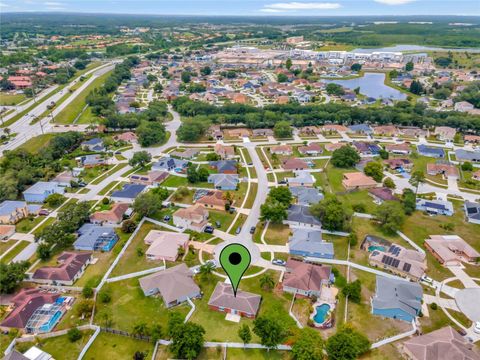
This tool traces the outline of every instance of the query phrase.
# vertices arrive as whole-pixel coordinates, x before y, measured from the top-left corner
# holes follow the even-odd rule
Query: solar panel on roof
[[[392,263],[394,259],[392,257],[388,257],[388,260],[387,265],[389,265],[389,267]]]
[[[404,263],[403,267],[403,271],[408,272],[409,272],[411,268],[411,264],[407,263]]]
[[[400,263],[400,260],[396,259],[394,259],[392,263],[392,266],[396,268],[397,268]]]
[[[389,252],[393,252],[395,248],[395,245],[391,245],[388,251]]]
[[[386,263],[385,262],[387,258],[386,254],[385,256],[384,254],[381,261],[382,263]]]

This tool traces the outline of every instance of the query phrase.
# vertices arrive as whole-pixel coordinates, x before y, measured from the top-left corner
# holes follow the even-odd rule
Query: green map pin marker
[[[250,264],[251,260],[251,256],[249,251],[244,245],[237,243],[232,243],[223,248],[220,254],[219,260],[222,267],[225,271],[229,278],[234,292],[234,296],[236,297],[237,289],[243,275],[248,268]]]

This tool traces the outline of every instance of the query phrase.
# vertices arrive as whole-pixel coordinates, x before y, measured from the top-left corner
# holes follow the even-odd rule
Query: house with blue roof
[[[0,224],[14,224],[26,217],[30,215],[37,215],[40,209],[41,209],[41,205],[29,205],[24,201],[14,201],[6,200],[0,204]]]
[[[91,139],[82,143],[81,146],[83,148],[90,151],[98,152],[102,152],[106,150],[102,139],[100,138],[94,138],[92,139]]]
[[[76,250],[99,251],[110,251],[118,240],[118,236],[115,231],[115,227],[106,226],[102,226],[88,223],[83,225],[78,231],[79,236],[73,245]]]
[[[417,146],[417,150],[420,155],[429,157],[438,158],[444,158],[445,156],[445,151],[441,148],[437,147],[433,147],[422,144],[421,144]]]
[[[184,171],[187,167],[188,165],[188,161],[183,160],[170,157],[164,157],[160,159],[157,162],[152,165],[152,171],[174,171],[179,173]]]
[[[53,194],[64,194],[65,188],[61,186],[56,182],[45,182],[41,181],[36,183],[24,191],[23,194],[25,201],[29,202],[38,203],[43,203],[47,197]]]
[[[351,133],[367,135],[369,135],[373,133],[373,130],[369,125],[365,124],[355,124],[348,127],[349,131],[347,132]]]
[[[239,178],[237,174],[210,174],[208,178],[208,183],[214,184],[215,189],[226,190],[236,190],[239,182]]]
[[[470,151],[462,149],[459,149],[455,150],[455,156],[458,161],[463,162],[467,161],[469,162],[476,163],[480,163],[480,150]]]
[[[107,160],[102,156],[98,154],[88,154],[90,155],[86,155],[75,158],[76,161],[79,167],[94,167],[98,165],[106,164]]]
[[[146,186],[141,184],[125,184],[121,190],[117,190],[112,193],[110,198],[116,202],[131,203],[132,203],[139,194],[143,192],[146,188]]]
[[[320,230],[322,225],[319,219],[314,216],[310,213],[309,206],[306,206],[294,204],[288,208],[287,213],[287,219],[282,222],[287,225],[293,228],[308,228]]]
[[[234,160],[220,160],[218,161],[213,161],[209,163],[211,167],[215,169],[221,174],[235,174],[238,172],[237,169],[237,162]]]
[[[302,205],[308,205],[315,204],[324,199],[323,195],[318,189],[311,187],[299,186],[289,187],[293,197],[297,198],[297,204]]]
[[[372,309],[372,314],[388,318],[411,322],[420,314],[422,302],[423,292],[421,285],[404,280],[381,276],[376,276],[376,292],[371,301]]]
[[[439,200],[417,199],[416,202],[416,209],[420,211],[424,211],[430,214],[434,215],[438,215],[453,216],[454,212],[453,204],[448,201]]]
[[[322,240],[322,234],[320,230],[316,230],[301,228],[294,228],[289,239],[289,253],[296,256],[320,258],[333,259],[334,257],[334,249],[333,244]]]

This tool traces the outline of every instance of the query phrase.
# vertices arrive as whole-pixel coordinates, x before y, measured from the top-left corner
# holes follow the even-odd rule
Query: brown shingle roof
[[[219,282],[216,286],[215,289],[210,298],[208,305],[217,307],[221,307],[230,309],[234,309],[245,313],[250,314],[256,315],[260,306],[261,296],[256,294],[238,290],[235,298],[232,287],[231,285]]]
[[[290,259],[289,258],[286,265],[287,271],[284,276],[283,283],[284,286],[307,291],[320,291],[322,284],[322,280],[328,280],[332,269],[328,266],[324,266],[316,264],[312,264]]]

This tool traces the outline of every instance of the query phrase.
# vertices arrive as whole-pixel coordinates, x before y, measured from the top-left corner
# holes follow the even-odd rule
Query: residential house
[[[471,223],[478,224],[480,224],[480,204],[475,202],[465,201],[464,204],[464,209],[466,217],[466,220]]]
[[[218,161],[213,161],[209,163],[212,168],[216,170],[219,174],[238,174],[237,163],[235,160],[220,160]]]
[[[174,151],[170,153],[170,156],[176,157],[184,159],[192,159],[201,151],[198,149],[193,148],[189,148],[182,151]]]
[[[321,131],[324,132],[330,133],[335,132],[337,133],[346,132],[348,131],[348,128],[342,125],[336,124],[326,124],[321,127]]]
[[[293,197],[297,198],[297,204],[307,206],[312,204],[316,204],[324,198],[323,194],[317,189],[312,187],[298,186],[293,186],[295,187],[290,186],[290,191]]]
[[[372,314],[388,318],[396,319],[411,322],[418,316],[421,310],[423,293],[421,285],[403,280],[390,278],[381,276],[376,276],[376,292],[371,301],[372,309]]]
[[[292,170],[296,171],[301,170],[305,170],[309,168],[309,167],[308,163],[303,160],[295,158],[291,158],[286,160],[282,163],[283,170]]]
[[[208,211],[200,204],[196,204],[186,208],[182,208],[173,213],[173,221],[175,226],[182,228],[188,229],[199,232],[202,232],[208,222]]]
[[[472,173],[472,179],[478,181],[480,181],[480,170],[478,170]]]
[[[445,153],[443,149],[442,148],[429,146],[422,144],[416,146],[419,154],[423,156],[430,157],[439,158],[443,158],[445,157]]]
[[[235,138],[249,137],[251,133],[249,129],[243,128],[236,128],[234,129],[226,129],[225,131],[229,137],[233,138],[237,137]]]
[[[302,228],[296,228],[292,230],[292,236],[290,236],[288,246],[290,255],[295,256],[319,258],[334,259],[334,249],[333,244],[322,240],[322,234],[320,230],[314,230]]]
[[[381,204],[386,201],[396,201],[400,200],[398,198],[394,196],[393,192],[390,188],[384,187],[380,187],[376,188],[371,188],[368,190],[368,194],[373,198],[375,203],[380,204]]]
[[[130,204],[134,202],[135,198],[146,189],[146,185],[134,184],[124,184],[122,189],[120,190],[113,191],[111,195],[111,199],[116,202],[122,202]]]
[[[331,279],[331,267],[319,264],[314,264],[296,260],[290,258],[287,262],[286,269],[283,279],[282,286],[284,292],[295,294],[307,297],[315,296],[319,298],[322,291],[322,287],[330,285]]]
[[[468,112],[474,109],[474,105],[466,101],[461,101],[456,103],[455,102],[454,109],[455,111],[464,112]]]
[[[316,217],[311,214],[308,206],[299,205],[293,204],[288,208],[287,213],[287,219],[282,222],[292,227],[299,227],[316,229],[321,230],[322,223]]]
[[[110,226],[101,226],[94,224],[84,224],[78,231],[79,236],[73,245],[75,250],[96,251],[110,251],[118,240],[118,236],[115,231],[115,228]]]
[[[212,190],[207,192],[196,200],[195,203],[197,203],[203,205],[204,207],[218,210],[223,211],[228,202],[225,197],[223,192],[218,190]]]
[[[424,244],[426,248],[442,265],[447,266],[451,265],[454,266],[459,266],[462,262],[473,263],[477,262],[480,257],[480,253],[476,250],[460,237],[456,235],[430,235],[430,238],[426,239]]]
[[[239,178],[237,174],[210,174],[208,178],[208,183],[212,183],[216,189],[225,190],[236,190],[237,186],[239,182]]]
[[[286,178],[289,187],[300,187],[298,186],[307,187],[313,187],[316,182],[316,180],[313,176],[312,174],[307,171],[299,170],[301,171],[295,171],[294,173],[295,177],[290,177]]]
[[[404,158],[391,158],[393,159],[384,160],[384,163],[392,170],[396,170],[402,172],[406,171],[409,172],[413,167],[413,163],[410,159]]]
[[[33,346],[23,354],[15,349],[12,349],[8,354],[6,353],[5,357],[2,358],[2,360],[53,360],[53,357],[51,355],[35,346]]]
[[[81,142],[81,147],[86,150],[88,151],[99,152],[103,152],[106,150],[102,139],[100,138],[94,138],[89,140],[82,143]]]
[[[393,154],[404,155],[408,155],[411,153],[411,149],[409,144],[405,143],[401,143],[403,144],[389,144],[385,145],[385,150]]]
[[[273,130],[268,128],[266,129],[253,129],[253,136],[256,137],[264,137],[273,136],[274,134]]]
[[[232,286],[229,284],[218,282],[208,302],[209,308],[213,310],[239,316],[250,318],[255,318],[258,312],[260,305],[262,299],[260,295],[255,294],[239,290],[234,294]]]
[[[188,162],[183,160],[170,157],[162,157],[162,158],[152,165],[152,171],[174,171],[179,173],[184,172],[188,165]]]
[[[347,191],[372,188],[378,186],[378,183],[372,178],[360,172],[351,172],[347,173],[344,173],[343,176],[342,184]]]
[[[393,137],[398,135],[399,133],[399,131],[397,127],[392,125],[384,125],[380,126],[376,126],[373,128],[373,132],[375,135],[382,136]]]
[[[130,175],[129,179],[131,183],[143,185],[147,186],[152,185],[157,186],[163,182],[169,175],[170,174],[166,171],[149,171],[147,175],[134,174]]]
[[[448,162],[444,162],[438,161],[435,163],[428,163],[427,166],[427,174],[433,176],[437,175],[441,175],[445,177],[446,178],[458,179],[459,177],[459,172],[456,166],[455,165]]]
[[[373,130],[369,125],[365,124],[355,124],[348,127],[348,133],[351,133],[365,135],[369,135],[373,133]]]
[[[93,260],[93,252],[82,252],[78,253],[74,252],[64,251],[57,259],[58,266],[44,266],[37,269],[30,278],[31,281],[38,283],[65,286],[72,286],[83,274],[87,267]]]
[[[78,178],[74,176],[72,171],[64,171],[56,176],[52,181],[58,183],[60,187],[61,186],[66,187],[70,187],[72,182],[74,182],[78,181]]]
[[[22,201],[18,201],[4,200],[0,205],[0,224],[15,224],[19,221],[26,217],[30,214],[28,206],[26,202]]]
[[[455,156],[457,160],[457,161],[464,162],[466,161],[474,163],[480,163],[480,149],[478,150],[471,151],[462,149],[458,149],[456,150],[455,151]]]
[[[90,222],[94,224],[103,225],[103,224],[112,225],[120,224],[123,220],[126,213],[130,206],[129,204],[125,203],[116,203],[112,205],[111,209],[102,211],[98,211],[90,215]]]
[[[4,241],[8,240],[11,236],[13,236],[16,231],[16,229],[15,225],[0,225],[0,241]]]
[[[107,159],[102,155],[100,154],[88,154],[90,155],[85,155],[78,157],[75,158],[76,162],[79,167],[90,168],[100,165],[104,165],[108,163]]]
[[[464,137],[464,141],[467,143],[477,144],[480,143],[480,136],[478,135],[465,135]]]
[[[473,344],[469,343],[460,333],[449,325],[444,327],[422,335],[413,337],[403,342],[400,347],[400,351],[405,358],[409,360],[480,360],[480,354]]]
[[[186,301],[189,299],[196,298],[201,296],[201,291],[197,284],[193,281],[193,274],[187,266],[183,263],[176,266],[146,276],[139,279],[140,286],[146,297],[147,296],[157,295],[163,298],[166,308],[170,308]]]
[[[423,199],[417,198],[416,203],[416,209],[420,211],[424,211],[430,214],[435,215],[441,215],[452,216],[454,212],[453,204],[449,201],[437,200],[433,200]]]
[[[317,135],[322,133],[322,129],[316,126],[303,126],[305,127],[301,127],[299,130],[300,133],[303,134],[310,136]]]
[[[344,146],[349,146],[348,143],[343,142],[340,142],[336,143],[329,143],[325,144],[325,147],[326,151],[332,152],[338,149],[339,149]]]
[[[233,146],[225,146],[221,144],[216,144],[215,147],[215,153],[219,155],[221,159],[233,159],[235,156],[235,150]]]
[[[64,194],[65,188],[61,186],[55,182],[45,182],[41,181],[36,183],[24,191],[23,194],[25,201],[29,202],[38,203],[43,203],[48,197],[53,194]]]
[[[380,146],[375,143],[363,142],[353,142],[352,144],[353,146],[360,154],[365,155],[378,155],[381,149]]]
[[[440,127],[435,127],[434,131],[434,135],[436,136],[438,140],[445,141],[453,141],[454,137],[455,137],[456,131],[455,129],[447,126],[438,126]]]
[[[219,125],[211,125],[208,130],[207,132],[209,133],[212,138],[218,140],[223,139],[223,133]]]
[[[292,147],[288,145],[277,145],[279,146],[274,146],[270,148],[271,155],[272,154],[288,156],[292,155],[293,153]]]
[[[137,142],[137,136],[135,133],[128,131],[114,136],[114,139],[117,141],[122,141],[126,142],[131,143]]]
[[[300,146],[298,149],[298,150],[302,155],[313,156],[317,156],[323,152],[323,150],[321,146],[319,144],[315,143],[312,143],[306,146]]]
[[[404,127],[400,129],[401,134],[406,137],[413,138],[424,137],[427,135],[427,131],[423,129],[416,127]]]
[[[188,251],[189,235],[184,233],[178,233],[163,231],[151,230],[144,239],[145,244],[150,245],[146,252],[146,256],[147,260],[154,260],[156,261],[161,260],[173,262],[177,260],[179,247],[183,249],[186,253]]]

